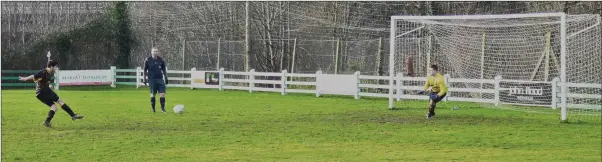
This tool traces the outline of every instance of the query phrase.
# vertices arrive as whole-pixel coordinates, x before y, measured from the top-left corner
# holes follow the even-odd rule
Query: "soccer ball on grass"
[[[173,108],[173,111],[177,114],[182,114],[184,111],[184,105],[180,104],[178,104],[177,106],[176,104]]]

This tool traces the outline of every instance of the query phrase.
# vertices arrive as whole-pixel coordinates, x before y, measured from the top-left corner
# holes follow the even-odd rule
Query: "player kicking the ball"
[[[429,111],[427,115],[426,113],[426,117],[429,119],[435,116],[435,110],[436,104],[442,100],[446,95],[447,91],[447,87],[445,83],[444,78],[439,72],[439,69],[437,65],[431,65],[430,68],[430,76],[428,76],[427,81],[424,87],[424,91],[420,91],[419,94],[425,94],[425,92],[429,94]]]
[[[56,102],[60,105],[63,110],[69,114],[72,120],[81,119],[84,117],[82,116],[76,115],[67,104],[60,100],[57,94],[51,89],[50,82],[51,78],[58,69],[58,62],[54,61],[48,61],[46,68],[42,70],[36,74],[26,77],[19,77],[20,81],[25,81],[34,80],[36,83],[36,96],[39,100],[51,108],[46,119],[42,124],[47,127],[51,127],[51,121],[57,109]]]
[[[162,112],[166,114],[165,107],[165,96],[166,86],[168,83],[168,81],[166,69],[166,65],[163,59],[159,56],[159,52],[157,48],[153,47],[151,50],[151,56],[145,59],[144,66],[144,84],[148,84],[150,88],[150,94],[151,100],[152,112],[155,112],[155,94],[158,92],[160,96],[160,101]],[[147,73],[148,75],[148,81],[147,78]]]

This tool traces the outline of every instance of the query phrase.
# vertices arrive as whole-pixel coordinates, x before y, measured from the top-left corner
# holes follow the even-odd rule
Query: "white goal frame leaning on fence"
[[[390,36],[389,45],[390,45],[389,56],[389,108],[393,108],[395,96],[394,92],[396,88],[394,83],[396,74],[398,73],[395,68],[396,64],[395,56],[396,50],[396,38],[403,35],[413,32],[424,27],[423,26],[413,29],[404,30],[405,32],[398,35],[397,24],[399,20],[468,20],[491,19],[532,18],[558,17],[560,21],[554,22],[560,24],[560,68],[559,75],[560,81],[559,86],[561,87],[559,95],[561,99],[560,103],[561,111],[561,120],[566,122],[567,118],[567,79],[566,75],[567,59],[566,49],[567,39],[567,15],[564,13],[534,13],[532,14],[511,14],[489,15],[464,15],[442,16],[391,16]]]

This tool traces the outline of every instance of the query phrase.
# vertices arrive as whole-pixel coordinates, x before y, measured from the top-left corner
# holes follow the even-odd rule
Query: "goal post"
[[[389,52],[389,77],[390,75],[389,82],[389,86],[390,84],[389,91],[389,107],[390,109],[394,108],[394,92],[392,91],[396,91],[395,88],[396,87],[394,83],[396,73],[395,66],[395,42],[397,27],[396,19],[393,16],[391,19],[390,30],[391,28],[390,34],[390,38],[389,43],[390,47]],[[399,83],[398,83],[396,84],[401,84]]]
[[[477,100],[502,100],[497,102],[505,104],[531,106],[560,107],[560,118],[563,122],[568,120],[569,113],[577,114],[588,113],[599,115],[601,110],[588,111],[577,107],[590,107],[602,104],[598,98],[602,88],[595,89],[592,85],[602,85],[602,79],[594,77],[596,69],[602,68],[600,19],[600,15],[568,15],[564,13],[532,13],[528,14],[468,15],[434,16],[391,16],[389,63],[390,86],[389,93],[389,109],[394,107],[395,92],[404,92],[395,85],[396,77],[410,77],[397,75],[405,68],[404,61],[406,57],[427,57],[427,59],[413,59],[413,65],[422,66],[413,68],[428,69],[427,65],[438,64],[443,74],[449,74],[453,78],[468,80],[494,80],[498,76],[502,77],[500,83],[492,84],[455,82],[447,85],[457,90],[468,90],[468,92],[459,92],[451,90],[447,97],[473,98]],[[407,41],[402,40],[426,38],[432,39],[429,45],[418,51],[430,51],[428,56],[417,54],[415,50],[408,49]],[[485,94],[477,92],[473,89],[492,89],[499,85],[497,97],[492,94]],[[416,77],[427,77],[424,73],[418,72]],[[551,78],[559,78],[557,83],[553,83]],[[404,89],[408,91],[416,90],[417,84],[414,88]],[[403,87],[409,86],[402,80]]]
[[[561,65],[560,72],[560,77],[561,87],[560,85],[561,91],[561,121],[566,122],[568,117],[567,108],[567,92],[566,65],[566,14],[562,13],[560,16],[560,60]]]

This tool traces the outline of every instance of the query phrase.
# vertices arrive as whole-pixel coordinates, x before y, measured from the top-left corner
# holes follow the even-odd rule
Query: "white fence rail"
[[[170,87],[201,88],[210,88],[222,90],[245,90],[251,93],[256,91],[273,92],[279,92],[283,95],[290,93],[309,93],[314,94],[318,97],[324,94],[347,95],[352,96],[356,99],[363,97],[380,97],[385,98],[392,97],[398,100],[409,99],[428,100],[426,95],[416,95],[416,91],[423,90],[423,85],[427,78],[423,77],[405,77],[401,74],[394,75],[393,88],[390,83],[390,76],[373,76],[361,75],[359,71],[351,75],[344,75],[322,74],[321,70],[313,74],[301,74],[289,73],[285,70],[279,73],[269,72],[257,72],[253,70],[246,72],[225,71],[222,67],[219,71],[198,71],[194,68],[188,71],[170,70],[166,71],[170,76],[168,81],[177,81],[166,86]],[[448,86],[448,94],[443,101],[457,101],[487,103],[497,105],[504,104],[551,107],[555,109],[561,107],[560,102],[562,95],[560,90],[563,86],[557,78],[549,82],[541,81],[505,80],[501,76],[497,76],[493,79],[478,79],[452,78],[447,73],[444,80]],[[124,85],[134,85],[138,88],[144,86],[142,68],[130,69],[118,69],[111,67],[110,71],[111,86]],[[546,91],[541,101],[531,103],[525,102],[512,102],[502,96],[506,97],[515,90],[519,92],[533,90],[528,87],[521,89],[514,86],[508,87],[508,85],[522,85],[520,84],[535,85],[545,88],[537,90]],[[589,94],[579,91],[567,91],[566,99],[579,99],[602,100],[602,94]],[[589,83],[566,83],[566,88],[583,88],[596,89],[593,91],[602,91],[602,85]],[[566,107],[577,109],[587,109],[602,110],[600,104],[574,103],[568,102]],[[451,86],[459,84],[477,84],[481,86],[465,86],[457,87]],[[468,96],[454,95],[458,93],[473,94]],[[389,95],[388,90],[393,90],[393,96]],[[60,71],[54,76],[59,79]],[[58,90],[58,86],[54,87]]]

